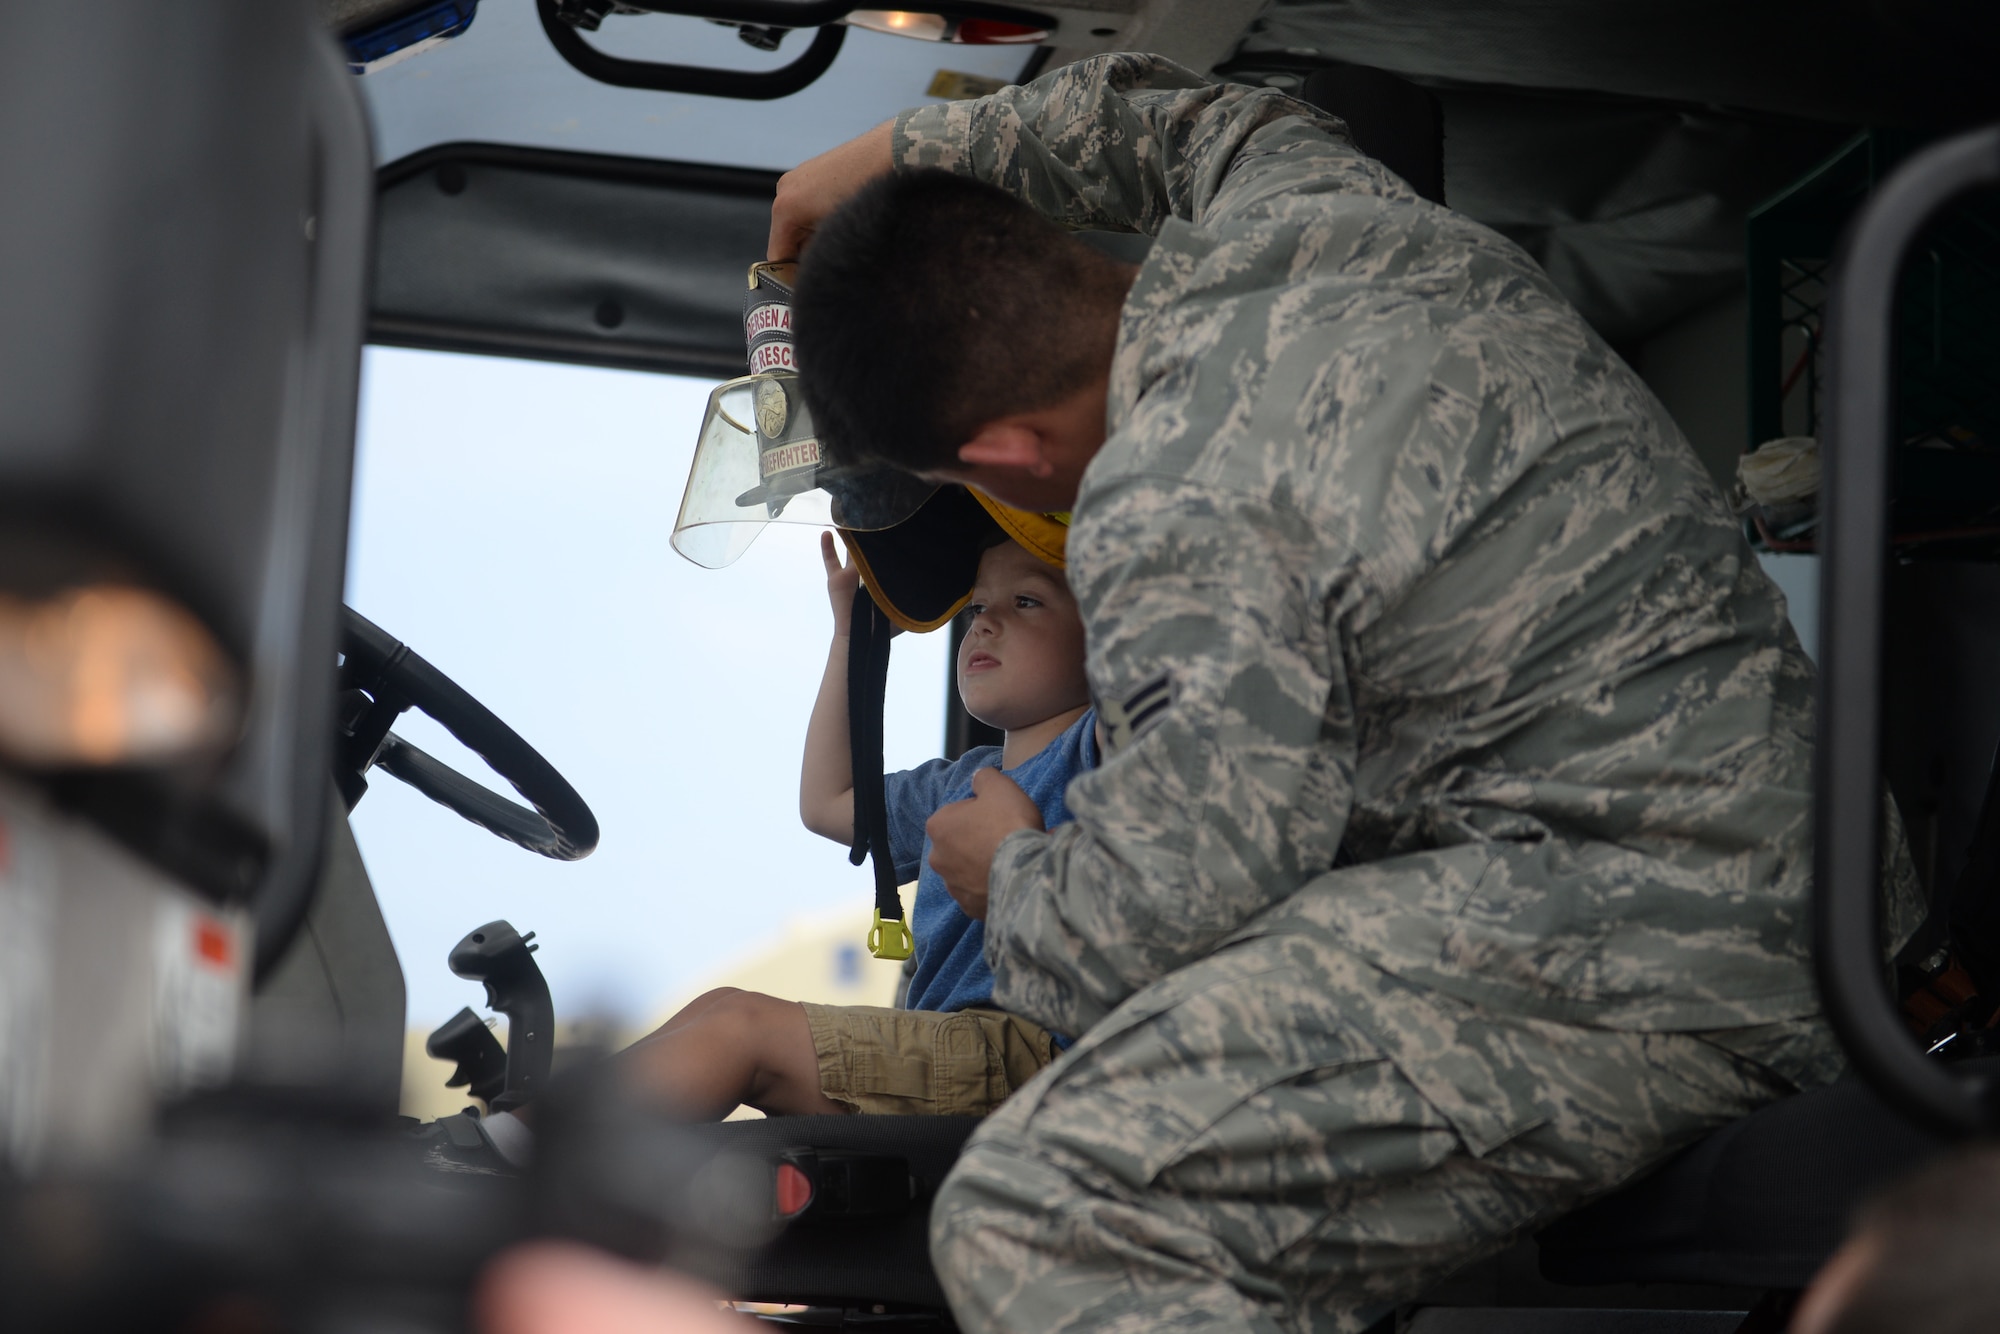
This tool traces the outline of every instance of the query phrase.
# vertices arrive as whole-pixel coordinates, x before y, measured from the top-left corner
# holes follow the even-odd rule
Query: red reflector
[[[983,18],[966,18],[959,21],[952,39],[961,44],[1017,44],[1038,43],[1048,36],[1049,29],[1017,23]]]
[[[788,1218],[797,1215],[810,1205],[813,1197],[813,1187],[806,1175],[797,1167],[789,1163],[779,1163],[776,1175],[776,1205],[778,1217]]]
[[[229,967],[233,959],[233,942],[226,928],[211,919],[198,918],[195,927],[195,946],[198,957],[204,961],[219,967]]]

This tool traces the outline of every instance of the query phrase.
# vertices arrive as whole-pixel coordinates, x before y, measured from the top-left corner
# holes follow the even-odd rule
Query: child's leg
[[[806,1014],[800,1003],[725,987],[702,995],[654,1032],[616,1056],[624,1076],[638,1090],[663,1104],[672,1114],[694,1122],[719,1120],[743,1103],[773,1115],[838,1114],[849,1110],[821,1093],[818,1057]]]

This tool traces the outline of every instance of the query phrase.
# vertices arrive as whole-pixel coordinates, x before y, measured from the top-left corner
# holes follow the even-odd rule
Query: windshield
[[[687,378],[373,347],[366,354],[347,600],[490,706],[565,774],[595,810],[604,833],[599,851],[580,864],[525,855],[378,771],[353,817],[354,829],[408,980],[410,1027],[426,1031],[481,995],[443,966],[447,951],[472,927],[503,916],[549,945],[538,957],[565,1015],[640,1024],[729,964],[769,946],[791,923],[868,909],[872,882],[838,847],[803,830],[797,812],[800,748],[826,656],[830,619],[815,529],[777,524],[728,570],[701,570],[670,549],[669,532],[711,382]],[[941,751],[946,635],[899,636],[893,660],[886,725],[888,765],[905,769]],[[397,732],[465,773],[499,783],[428,719],[406,713]]]

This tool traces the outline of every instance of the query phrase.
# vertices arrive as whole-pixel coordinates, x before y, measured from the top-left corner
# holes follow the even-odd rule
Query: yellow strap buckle
[[[910,958],[914,949],[914,940],[905,920],[885,919],[877,909],[866,941],[871,954],[874,958],[900,961]]]

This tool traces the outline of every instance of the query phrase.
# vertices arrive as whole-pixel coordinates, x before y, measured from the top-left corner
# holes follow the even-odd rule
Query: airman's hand
[[[885,122],[857,137],[807,161],[778,178],[766,257],[773,261],[799,258],[822,220],[872,179],[892,170],[892,122]]]
[[[1010,834],[1024,829],[1040,830],[1045,828],[1039,808],[1013,780],[995,768],[982,768],[973,775],[973,797],[941,807],[925,825],[932,844],[930,866],[944,881],[947,890],[968,917],[983,921],[987,914],[989,874],[1000,843]]]

